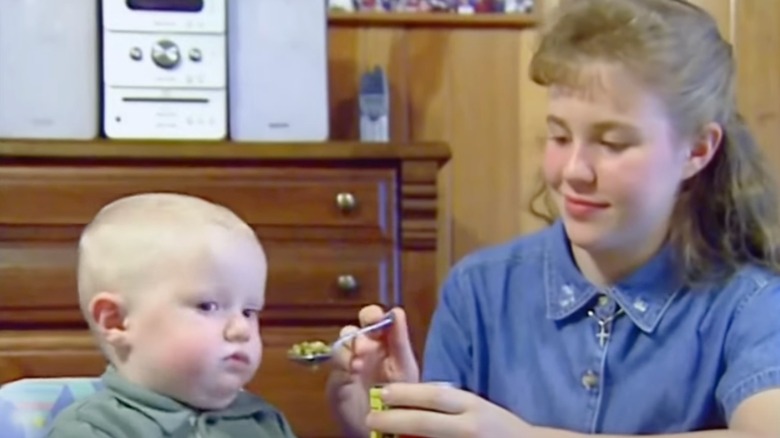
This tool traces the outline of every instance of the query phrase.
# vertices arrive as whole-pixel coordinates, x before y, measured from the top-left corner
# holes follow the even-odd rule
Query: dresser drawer
[[[359,308],[370,303],[391,301],[396,289],[393,251],[391,247],[385,247],[378,245],[328,245],[299,242],[280,243],[270,242],[265,245],[269,261],[269,273],[266,306],[269,311],[293,307],[310,310],[312,306],[317,306],[317,312],[345,311],[353,318]]]
[[[269,263],[269,275],[267,287],[266,308],[263,318],[271,324],[275,321],[290,324],[303,321],[345,321],[353,318],[362,306],[379,301],[389,304],[396,302],[396,265],[392,247],[375,244],[338,245],[321,243],[264,241]],[[50,324],[83,325],[82,318],[78,310],[76,286],[76,243],[34,243],[20,244],[0,242],[0,324],[25,325],[36,326]]]
[[[139,192],[168,191],[187,193],[215,201],[233,210],[253,226],[304,227],[332,227],[369,228],[386,237],[392,237],[394,228],[393,213],[395,206],[395,171],[391,169],[340,169],[285,167],[252,168],[236,167],[102,167],[72,168],[61,166],[20,167],[0,166],[0,225],[39,227],[85,225],[102,206],[119,197]]]

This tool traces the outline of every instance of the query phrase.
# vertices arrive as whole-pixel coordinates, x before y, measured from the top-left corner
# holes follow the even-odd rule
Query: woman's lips
[[[594,201],[583,198],[568,196],[564,196],[564,206],[567,213],[571,217],[577,219],[586,219],[601,211],[602,211],[610,206],[610,204],[602,202]]]

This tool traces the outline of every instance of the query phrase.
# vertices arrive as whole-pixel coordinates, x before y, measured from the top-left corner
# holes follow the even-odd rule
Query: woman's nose
[[[572,144],[570,148],[570,152],[562,174],[564,180],[570,183],[593,183],[595,180],[595,174],[591,157],[586,145],[578,144]]]

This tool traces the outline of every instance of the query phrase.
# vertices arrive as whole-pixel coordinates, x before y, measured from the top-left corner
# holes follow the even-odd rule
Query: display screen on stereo
[[[163,11],[182,12],[198,12],[202,10],[204,5],[204,0],[126,0],[127,5],[130,9],[137,10]]]

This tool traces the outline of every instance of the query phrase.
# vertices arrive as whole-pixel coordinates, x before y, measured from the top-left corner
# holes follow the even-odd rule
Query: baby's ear
[[[119,295],[107,292],[100,292],[93,297],[89,305],[89,311],[96,328],[106,342],[115,347],[122,347],[126,345],[126,333],[125,324],[126,312],[125,305],[122,299]]]

